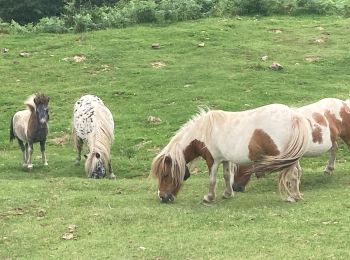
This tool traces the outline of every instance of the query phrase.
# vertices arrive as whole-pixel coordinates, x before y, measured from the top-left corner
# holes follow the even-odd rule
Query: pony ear
[[[95,155],[98,160],[100,158],[100,154],[98,153],[95,154]]]
[[[84,153],[84,157],[86,160],[88,156],[85,154]]]

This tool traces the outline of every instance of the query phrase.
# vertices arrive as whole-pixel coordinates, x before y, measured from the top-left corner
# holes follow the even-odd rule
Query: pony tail
[[[13,139],[15,139],[14,131],[13,126],[14,128],[13,123],[14,116],[12,116],[10,124],[10,140],[12,143]]]
[[[310,138],[308,121],[300,114],[296,113],[292,118],[292,132],[289,144],[288,145],[284,152],[276,156],[265,156],[262,161],[258,163],[253,167],[252,167],[246,172],[249,174],[255,173],[258,178],[268,173],[280,171],[295,165],[298,161],[304,154],[309,146],[310,142]]]

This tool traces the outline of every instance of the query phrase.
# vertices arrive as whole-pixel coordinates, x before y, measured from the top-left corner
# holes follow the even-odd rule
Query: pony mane
[[[34,111],[36,110],[36,104],[41,104],[48,105],[49,99],[50,98],[46,95],[41,93],[38,93],[31,95],[26,99],[24,103],[29,110]]]
[[[24,104],[25,104],[27,109],[31,111],[35,111],[36,107],[34,100],[36,96],[34,93],[33,95],[31,95],[25,100]]]
[[[107,166],[110,159],[110,153],[112,144],[114,140],[114,126],[111,124],[107,115],[111,112],[102,104],[97,104],[95,111],[95,118],[96,126],[92,133],[88,136],[88,142],[90,154],[94,154],[99,153],[102,161],[105,166]],[[89,172],[91,171],[93,162],[94,156],[89,156],[86,161],[86,167]]]
[[[195,115],[177,131],[168,144],[155,158],[152,163],[151,170],[151,174],[155,177],[161,178],[164,173],[165,161],[167,157],[171,158],[171,175],[175,184],[181,184],[184,178],[186,169],[186,163],[183,151],[190,142],[196,139],[206,144],[210,143],[211,139],[212,130],[216,120],[222,119],[222,111],[216,110],[212,110],[200,108],[198,113]]]

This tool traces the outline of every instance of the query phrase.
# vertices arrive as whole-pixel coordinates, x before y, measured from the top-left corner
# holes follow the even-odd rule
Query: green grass
[[[108,30],[82,34],[0,35],[0,48],[9,48],[9,52],[0,56],[1,86],[0,111],[0,259],[86,259],[90,258],[141,259],[327,259],[349,259],[350,203],[348,197],[350,186],[348,152],[343,144],[338,154],[336,174],[326,177],[321,173],[327,161],[327,156],[301,160],[304,171],[301,187],[304,197],[303,201],[293,204],[282,202],[277,191],[276,174],[261,180],[252,180],[245,193],[237,194],[231,201],[218,198],[214,204],[204,205],[200,202],[207,189],[207,172],[202,162],[195,163],[200,170],[187,181],[174,204],[160,204],[156,197],[157,183],[148,177],[151,161],[159,149],[165,146],[175,131],[203,106],[234,111],[247,109],[270,103],[282,103],[294,106],[301,106],[326,97],[349,98],[350,92],[349,18],[311,17],[284,17],[229,19],[210,19],[164,26],[140,26],[117,30]],[[116,124],[116,140],[112,149],[113,165],[117,175],[117,181],[85,179],[83,167],[74,167],[75,153],[69,136],[72,108],[75,101],[84,93],[93,93],[101,97],[113,113]],[[34,170],[29,173],[21,170],[21,154],[17,144],[8,142],[8,126],[12,114],[23,107],[26,96],[41,90],[50,96],[50,130],[47,150],[49,165],[46,169],[40,162],[38,144],[34,148]],[[70,224],[77,225],[74,240],[62,240]],[[283,71],[273,71],[268,68],[274,60],[285,66]],[[84,54],[86,60],[79,63],[62,59]],[[162,118],[161,124],[151,124],[147,120],[150,115]],[[167,65],[160,69],[152,68],[153,61],[162,61]],[[223,192],[223,181],[220,177],[217,189],[218,196]],[[321,60],[311,63],[304,59],[309,56],[317,56]],[[30,52],[30,56],[24,59],[18,55],[22,51]],[[161,49],[155,50],[150,47],[155,42],[161,43]],[[321,45],[313,42],[320,38],[326,40]],[[282,33],[271,33],[269,29],[281,29]],[[267,63],[260,60],[263,55],[269,55]],[[205,42],[205,48],[197,47],[198,42]],[[58,137],[64,142],[57,144]]]

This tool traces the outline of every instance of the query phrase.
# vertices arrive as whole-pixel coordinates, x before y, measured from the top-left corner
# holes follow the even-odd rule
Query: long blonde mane
[[[111,112],[107,109],[104,105],[100,104],[95,107],[95,120],[96,126],[92,133],[88,137],[88,141],[87,139],[89,150],[89,155],[94,155],[99,152],[102,161],[106,169],[111,158],[110,157],[111,147],[114,140],[114,127],[109,120],[108,114]],[[95,156],[89,156],[87,159],[85,164],[86,172],[91,173],[94,165]]]
[[[177,131],[168,144],[154,159],[152,163],[151,170],[151,175],[152,175],[161,179],[164,172],[166,156],[172,160],[171,169],[171,174],[175,184],[181,184],[184,178],[186,167],[186,163],[183,151],[190,142],[196,139],[203,142],[203,143],[207,143],[211,141],[211,135],[215,120],[219,119],[221,115],[220,111],[213,111],[202,109],[200,109],[199,113],[195,115]]]

